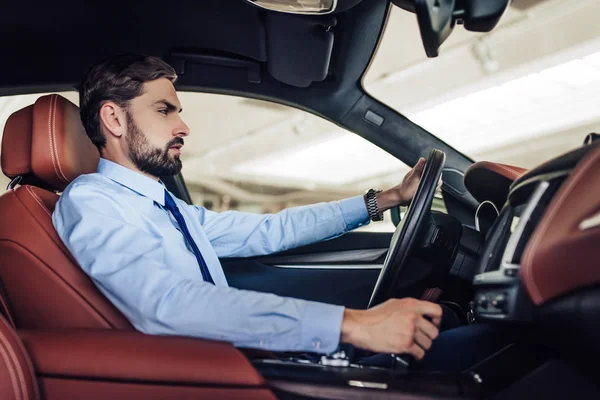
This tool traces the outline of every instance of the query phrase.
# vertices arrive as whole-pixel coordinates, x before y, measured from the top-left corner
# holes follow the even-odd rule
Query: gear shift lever
[[[414,357],[408,354],[400,354],[402,355],[391,354],[392,360],[392,369],[395,370],[407,370],[415,361]]]

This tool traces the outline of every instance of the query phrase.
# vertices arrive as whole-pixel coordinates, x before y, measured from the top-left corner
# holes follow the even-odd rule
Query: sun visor
[[[276,79],[284,83],[298,87],[308,87],[311,83],[322,81],[327,77],[334,40],[332,29],[336,24],[336,19],[333,15],[321,16],[304,16],[276,13],[266,13],[265,18],[268,66],[269,73]]]

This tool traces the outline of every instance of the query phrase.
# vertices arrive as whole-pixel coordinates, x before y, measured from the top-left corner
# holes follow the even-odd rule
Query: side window
[[[397,185],[410,168],[399,160],[362,138],[312,114],[279,104],[232,96],[184,92],[178,92],[184,110],[181,116],[190,127],[192,133],[187,137],[182,157],[184,164],[183,174],[194,203],[216,211],[235,210],[259,213],[274,213],[289,207],[343,199],[361,194],[371,187],[384,189]],[[35,102],[43,93],[0,97],[0,135],[4,130],[5,122],[12,113]],[[391,232],[395,229],[388,211],[383,221],[371,224],[359,229],[367,231]],[[78,105],[78,92],[62,92],[61,95]],[[0,187],[5,188],[10,180],[0,173]],[[434,201],[434,209],[444,208],[441,198]]]
[[[398,184],[409,169],[405,164],[361,137],[312,114],[279,104],[230,96],[180,92],[179,96],[184,109],[182,117],[191,129],[182,157],[184,163],[183,174],[194,203],[216,211],[235,210],[259,213],[274,213],[288,207],[341,199],[362,194],[371,187],[385,189]],[[388,212],[383,222],[371,223],[362,230],[390,232],[395,229]]]

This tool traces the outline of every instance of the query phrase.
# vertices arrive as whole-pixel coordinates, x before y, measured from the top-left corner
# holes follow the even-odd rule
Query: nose
[[[190,130],[188,126],[183,120],[180,116],[179,119],[179,124],[174,132],[174,136],[182,137],[186,137],[190,134]]]

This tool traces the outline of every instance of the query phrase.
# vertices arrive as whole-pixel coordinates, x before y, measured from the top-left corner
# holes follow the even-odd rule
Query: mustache
[[[177,137],[170,141],[166,146],[167,150],[171,147],[178,144],[182,146],[184,145],[184,139],[180,137]]]

